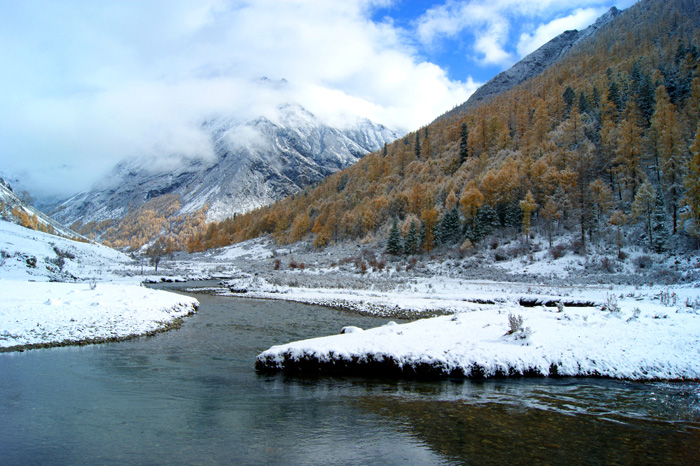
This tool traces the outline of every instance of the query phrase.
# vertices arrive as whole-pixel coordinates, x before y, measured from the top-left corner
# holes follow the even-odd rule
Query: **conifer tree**
[[[651,230],[653,235],[652,243],[653,249],[658,253],[665,251],[668,236],[665,224],[666,214],[664,206],[664,198],[661,190],[657,190],[655,198],[654,209],[652,220]]]
[[[417,223],[413,220],[410,225],[409,230],[406,236],[404,243],[404,252],[408,255],[415,255],[418,251],[419,239],[419,235]]]
[[[700,124],[699,122],[697,128],[693,142],[689,149],[691,154],[691,159],[684,179],[685,193],[685,203],[688,208],[688,215],[690,219],[690,225],[689,232],[698,239],[698,246],[700,249]]]
[[[675,106],[670,102],[664,88],[660,86],[657,92],[657,107],[652,120],[652,126],[656,135],[656,149],[659,159],[664,190],[668,199],[672,217],[672,232],[675,236],[678,217],[678,212],[682,194],[683,164],[683,157],[682,136],[675,110]]]
[[[645,224],[645,229],[648,235],[650,248],[653,248],[653,243],[652,216],[654,212],[656,197],[656,189],[647,181],[641,185],[639,189],[632,205],[633,216],[636,218],[641,218]]]
[[[414,150],[416,158],[420,158],[421,154],[420,136],[418,131],[416,131],[415,140],[415,145]]]
[[[460,239],[461,224],[459,218],[459,213],[456,206],[445,213],[440,224],[440,243],[447,245],[453,244]]]
[[[463,122],[461,126],[460,137],[460,149],[459,153],[460,161],[460,165],[464,163],[468,157],[468,128],[466,122]]]
[[[569,115],[575,99],[576,95],[575,91],[568,85],[562,96],[565,104],[565,115]]]
[[[393,218],[393,224],[388,237],[386,247],[386,253],[393,255],[400,255],[403,250],[401,242],[402,237],[400,231],[398,227],[398,221],[396,217]]]

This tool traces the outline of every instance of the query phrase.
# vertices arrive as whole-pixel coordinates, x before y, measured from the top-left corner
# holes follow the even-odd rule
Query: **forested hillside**
[[[615,248],[634,243],[657,252],[691,246],[700,232],[700,78],[698,74],[700,10],[697,0],[643,0],[580,43],[564,58],[542,74],[464,114],[441,119],[363,158],[356,164],[327,178],[323,183],[270,206],[214,224],[190,239],[188,249],[194,251],[224,245],[271,233],[280,243],[293,243],[310,235],[318,248],[343,239],[367,242],[386,238],[389,252],[417,253],[443,245],[468,248],[493,234],[528,237],[535,228],[552,242],[564,234],[577,238],[575,248],[583,254],[592,242]]]

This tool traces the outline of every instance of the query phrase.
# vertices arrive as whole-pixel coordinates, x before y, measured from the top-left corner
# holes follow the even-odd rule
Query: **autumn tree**
[[[522,223],[523,229],[523,233],[527,242],[529,240],[531,217],[532,212],[536,209],[537,205],[531,192],[528,191],[524,199],[520,201],[519,206],[523,213],[523,218]]]

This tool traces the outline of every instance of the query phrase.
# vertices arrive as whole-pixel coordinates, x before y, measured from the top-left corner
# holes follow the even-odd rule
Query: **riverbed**
[[[600,379],[520,379],[473,382],[461,380],[405,381],[376,378],[291,378],[254,372],[255,355],[275,344],[336,333],[346,324],[366,328],[383,325],[389,320],[301,304],[195,294],[201,305],[197,315],[187,318],[182,328],[151,337],[95,346],[58,348],[0,354],[0,449],[3,465],[103,465],[130,464],[209,465],[232,464],[242,465],[491,464],[694,464],[700,456],[700,388],[698,384],[632,383]]]

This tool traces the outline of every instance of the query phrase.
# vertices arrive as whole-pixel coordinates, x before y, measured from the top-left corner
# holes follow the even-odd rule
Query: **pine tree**
[[[668,233],[665,224],[666,214],[664,206],[664,198],[661,190],[657,190],[655,198],[654,209],[652,217],[651,231],[653,235],[652,244],[653,248],[658,254],[665,250],[668,237]]]
[[[656,196],[656,191],[652,185],[647,181],[641,185],[639,189],[632,205],[633,216],[636,218],[641,218],[645,223],[645,228],[648,234],[650,247],[653,248],[652,216],[654,212]]]
[[[440,243],[442,244],[449,245],[453,244],[459,240],[461,225],[459,217],[459,213],[456,206],[445,213],[440,223],[439,235]]]
[[[464,121],[461,126],[460,137],[460,149],[459,153],[460,161],[460,165],[464,163],[468,157],[468,129],[467,125]]]
[[[407,234],[404,243],[404,252],[408,255],[413,255],[418,252],[419,238],[418,228],[417,224],[414,219],[411,223]]]
[[[386,253],[393,255],[400,255],[403,250],[401,242],[402,237],[400,231],[398,227],[398,221],[396,217],[393,218],[393,224],[388,237],[386,247]]]
[[[562,96],[565,104],[565,115],[569,115],[575,99],[576,95],[575,91],[568,85]]]
[[[689,163],[688,170],[684,178],[685,194],[685,203],[688,208],[688,215],[690,219],[690,225],[689,232],[698,239],[698,246],[700,249],[700,122],[698,124],[694,140],[689,149],[692,157]]]
[[[579,96],[578,105],[578,109],[579,113],[584,114],[590,112],[590,106],[586,97],[583,91],[582,91]]]
[[[415,145],[414,150],[416,158],[420,159],[421,153],[420,136],[418,131],[417,130],[415,137]]]
[[[682,184],[684,166],[683,161],[683,149],[682,136],[674,105],[670,103],[664,88],[660,86],[657,92],[657,108],[652,119],[655,132],[657,145],[656,149],[660,159],[661,176],[665,192],[668,199],[672,217],[672,232],[675,236],[678,217],[678,213],[683,189]]]

